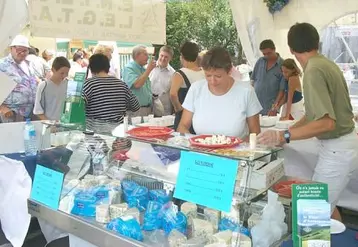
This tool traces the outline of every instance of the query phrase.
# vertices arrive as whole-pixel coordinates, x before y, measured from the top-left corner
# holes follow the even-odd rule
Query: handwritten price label
[[[180,166],[174,197],[183,200],[199,204],[204,206],[222,211],[229,212],[231,207],[233,192],[239,163],[237,161],[224,158],[197,153],[182,151],[181,155]]]

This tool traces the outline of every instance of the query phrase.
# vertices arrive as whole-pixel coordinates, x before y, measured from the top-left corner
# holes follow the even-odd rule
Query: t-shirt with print
[[[119,79],[111,76],[107,77],[93,77],[85,81],[83,89],[82,96],[86,102],[86,117],[92,119],[102,120],[121,123],[127,111],[135,112],[139,110],[140,106],[138,101],[136,97],[125,83]]]
[[[212,94],[205,79],[192,84],[183,103],[183,108],[193,113],[192,124],[196,134],[220,134],[230,136],[234,136],[242,138],[246,137],[248,134],[247,118],[251,117],[259,113],[262,109],[262,108],[252,87],[236,81],[231,88],[226,94],[219,96]]]
[[[67,92],[67,86],[68,84],[67,79],[59,84],[56,84],[50,80],[46,80],[41,82],[38,86],[37,90],[35,103],[33,113],[36,115],[44,114],[49,120],[60,120],[64,105],[63,105],[65,101]]]
[[[312,121],[317,120],[327,115],[336,121],[336,125],[334,130],[316,137],[319,139],[330,139],[337,138],[352,132],[354,130],[353,111],[349,96],[347,84],[342,72],[336,64],[322,55],[318,55],[309,59],[308,63],[304,69],[303,86],[305,105],[306,117],[308,121]]]

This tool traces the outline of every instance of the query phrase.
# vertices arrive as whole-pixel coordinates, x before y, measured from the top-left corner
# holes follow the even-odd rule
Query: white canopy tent
[[[287,44],[287,33],[290,27],[297,22],[308,22],[314,25],[320,32],[333,21],[341,17],[358,10],[358,5],[356,0],[346,0],[342,1],[330,0],[292,0],[285,6],[281,12],[278,12],[273,15],[269,12],[267,7],[263,0],[229,0],[243,49],[250,64],[254,64],[260,55],[258,47],[260,42],[265,39],[271,39],[275,42],[277,50],[284,58],[292,57]]]

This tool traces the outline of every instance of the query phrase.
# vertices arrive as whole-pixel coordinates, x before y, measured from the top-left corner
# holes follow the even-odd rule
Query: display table
[[[338,247],[342,246],[347,247],[354,247],[358,246],[358,241],[356,238],[356,234],[357,236],[358,232],[354,231],[350,229],[348,229],[343,233],[341,234],[331,235],[331,246],[334,247]],[[286,241],[280,246],[283,247],[292,247],[293,245],[292,240],[288,240],[290,241]]]

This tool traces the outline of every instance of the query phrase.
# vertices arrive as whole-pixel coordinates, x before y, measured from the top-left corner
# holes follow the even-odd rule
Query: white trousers
[[[305,114],[304,107],[304,103],[302,99],[301,101],[300,101],[296,103],[292,104],[291,109],[291,113],[292,117],[296,120],[300,120]],[[283,105],[281,109],[281,116],[282,116],[286,115],[287,103]]]
[[[329,201],[331,204],[331,211],[332,213],[338,202],[340,195],[347,186],[354,171],[358,170],[358,138],[357,133],[354,131],[351,133],[336,139],[324,140],[319,140],[318,162],[312,178],[313,181],[322,182],[328,184],[329,196]]]

